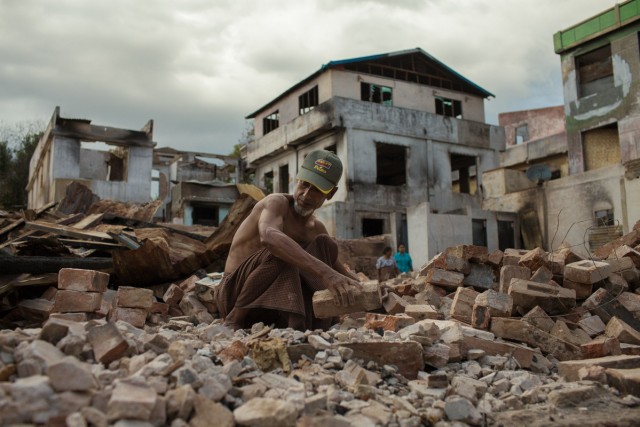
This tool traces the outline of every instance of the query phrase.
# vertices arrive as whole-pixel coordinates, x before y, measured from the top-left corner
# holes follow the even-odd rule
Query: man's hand
[[[362,285],[359,281],[352,279],[334,271],[325,277],[324,283],[326,287],[332,294],[334,298],[335,305],[348,306],[355,304],[355,295],[363,290]]]

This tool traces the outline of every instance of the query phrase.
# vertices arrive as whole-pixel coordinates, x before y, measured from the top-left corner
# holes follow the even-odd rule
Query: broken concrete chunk
[[[91,365],[80,361],[76,357],[68,356],[50,365],[47,372],[52,386],[57,392],[66,391],[85,391],[98,388],[98,383],[93,374],[91,369]]]
[[[490,313],[491,317],[510,317],[513,307],[513,300],[511,295],[494,291],[495,290],[488,290],[476,296],[475,305],[483,306],[488,308]]]
[[[257,397],[250,400],[237,408],[232,412],[236,423],[244,426],[267,427],[279,427],[277,426],[289,427],[294,426],[298,415],[298,411],[292,403],[279,399]]]
[[[107,415],[110,420],[125,419],[132,419],[148,421],[156,404],[157,394],[153,388],[141,382],[136,382],[129,380],[121,380],[116,382],[114,390],[108,403],[108,411]]]
[[[61,268],[58,274],[58,288],[62,290],[71,290],[89,292],[103,292],[107,290],[109,279],[109,274],[93,270],[89,270],[69,268]]]
[[[334,303],[334,299],[330,291],[326,290],[315,292],[312,300],[314,315],[319,318],[330,318],[345,314],[357,312],[374,310],[382,307],[382,302],[379,285],[375,284],[363,284],[363,291],[355,294],[355,304],[350,306],[339,306]]]
[[[410,304],[405,307],[405,314],[413,318],[417,321],[428,319],[438,319],[440,315],[438,311],[432,306],[428,304]]]
[[[428,272],[426,276],[427,282],[449,288],[456,288],[462,286],[465,276],[461,273],[434,268]]]
[[[470,273],[464,278],[463,283],[466,286],[470,286],[476,289],[481,290],[492,289],[494,285],[494,272],[492,267],[488,265],[482,264],[471,264]]]

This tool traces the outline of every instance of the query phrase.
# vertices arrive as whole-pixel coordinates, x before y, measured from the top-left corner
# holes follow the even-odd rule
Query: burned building
[[[640,53],[639,35],[640,27],[640,1],[633,0],[618,4],[591,18],[556,33],[553,37],[555,52],[560,55],[564,95],[565,137],[550,137],[533,148],[530,143],[508,148],[502,157],[504,169],[486,173],[484,179],[487,188],[484,208],[513,211],[528,217],[531,233],[527,247],[538,243],[551,250],[565,242],[586,256],[594,249],[630,231],[636,221],[640,220],[640,109],[639,101]],[[517,154],[513,149],[534,154],[532,161],[547,165],[530,172],[529,177],[539,185],[521,180],[519,185],[513,179],[509,189],[503,184],[509,180],[504,174],[513,175],[518,162],[508,163],[509,159],[518,158]],[[554,166],[561,171],[554,175]]]
[[[152,152],[155,145],[153,138],[153,120],[149,121],[140,131],[130,130],[92,124],[91,120],[64,118],[60,116],[60,108],[56,107],[49,123],[34,152],[30,163],[29,178],[27,188],[29,209],[37,208],[62,199],[67,185],[74,181],[82,183],[93,191],[98,197],[136,203],[150,202],[151,184]]]
[[[330,62],[247,117],[255,122],[255,139],[246,145],[246,161],[255,174],[258,185],[269,191],[291,192],[295,186],[295,175],[306,154],[319,148],[336,152],[346,166],[337,193],[317,214],[325,221],[331,234],[344,239],[391,233],[395,242],[407,242],[415,259],[422,261],[450,245],[464,243],[486,245],[493,249],[499,248],[499,221],[506,222],[504,241],[515,247],[517,236],[515,215],[490,212],[482,209],[482,172],[498,166],[498,153],[506,147],[502,128],[484,123],[484,100],[492,94],[464,77],[420,48],[402,51]]]

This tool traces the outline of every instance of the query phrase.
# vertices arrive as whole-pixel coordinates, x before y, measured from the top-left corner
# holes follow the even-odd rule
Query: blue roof
[[[258,113],[266,109],[297,89],[324,72],[330,69],[349,64],[374,61],[382,59],[408,55],[418,54],[426,58],[440,68],[471,88],[472,93],[478,94],[486,98],[491,97],[495,97],[495,95],[466,78],[419,47],[405,50],[346,59],[331,61],[321,66],[321,68],[312,74],[288,89],[259,109],[247,116],[247,119],[255,117]]]

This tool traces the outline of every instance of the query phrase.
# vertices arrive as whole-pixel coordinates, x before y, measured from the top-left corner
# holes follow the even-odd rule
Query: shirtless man
[[[325,226],[313,214],[326,200],[331,199],[337,190],[336,185],[342,173],[342,163],[336,155],[328,151],[322,150],[310,153],[305,159],[297,177],[297,184],[293,195],[285,194],[271,194],[256,204],[249,216],[243,221],[233,239],[225,269],[225,276],[216,297],[219,310],[227,325],[235,329],[249,327],[252,323],[260,321],[303,330],[318,327],[325,329],[330,325],[313,317],[311,299],[314,291],[325,289],[331,290],[337,305],[349,305],[354,303],[354,292],[362,288],[359,282],[338,260],[336,243],[328,236]]]

